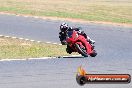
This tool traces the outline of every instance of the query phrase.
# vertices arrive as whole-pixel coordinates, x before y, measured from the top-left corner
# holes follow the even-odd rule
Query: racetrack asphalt
[[[109,73],[120,73],[127,74],[125,73],[132,75],[132,27],[114,26],[110,25],[86,23],[82,23],[76,22],[76,23],[65,21],[68,22],[70,26],[76,26],[80,27],[81,26],[84,31],[93,39],[96,41],[95,48],[97,50],[98,54],[95,58],[89,57],[85,58],[81,57],[58,58],[54,59],[38,60],[15,61],[4,61],[0,62],[0,88],[48,88],[46,87],[53,88],[81,88],[79,87],[86,88],[90,87],[95,88],[131,88],[132,84],[88,84],[83,86],[79,86],[76,82],[76,78],[75,80],[77,68],[81,65],[88,73],[104,73],[102,74]],[[58,34],[59,30],[59,26],[62,22],[63,21],[55,20],[51,20],[47,19],[47,20],[32,18],[34,17],[27,17],[8,15],[0,15],[0,34],[3,35],[11,36],[20,37],[31,39],[39,41],[47,42],[47,41],[60,43],[59,42]]]

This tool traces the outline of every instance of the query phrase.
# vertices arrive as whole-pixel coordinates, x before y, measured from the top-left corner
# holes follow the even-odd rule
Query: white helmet
[[[66,23],[62,23],[60,26],[60,30],[63,32],[67,31],[68,27],[68,24]]]

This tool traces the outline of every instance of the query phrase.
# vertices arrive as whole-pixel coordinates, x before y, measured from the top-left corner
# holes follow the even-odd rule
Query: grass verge
[[[68,55],[70,54],[67,54],[65,50],[66,46],[55,45],[51,44],[40,43],[27,41],[25,40],[14,39],[10,38],[0,37],[0,59],[15,59],[19,58],[18,59],[28,58],[32,58],[47,57],[56,57],[61,56]]]
[[[127,23],[132,24],[132,0],[54,0],[56,1],[50,0],[0,0],[0,11],[2,12],[6,12],[18,14],[26,14],[38,16],[51,16],[67,18],[77,18],[86,20],[91,21],[103,21],[110,22],[123,23]]]

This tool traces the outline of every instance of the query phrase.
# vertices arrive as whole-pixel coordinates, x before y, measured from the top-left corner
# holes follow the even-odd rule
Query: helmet
[[[67,31],[68,27],[68,24],[64,23],[63,22],[60,26],[60,30],[63,32]]]

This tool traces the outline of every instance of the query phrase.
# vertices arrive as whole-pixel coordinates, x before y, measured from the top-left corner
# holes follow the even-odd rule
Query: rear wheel
[[[80,45],[79,44],[75,44],[75,46],[79,54],[80,53],[82,56],[87,57],[88,57],[88,55],[86,51],[85,47],[80,47]]]

